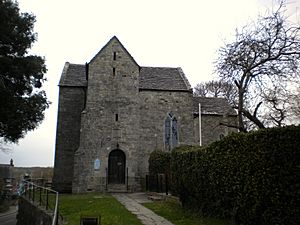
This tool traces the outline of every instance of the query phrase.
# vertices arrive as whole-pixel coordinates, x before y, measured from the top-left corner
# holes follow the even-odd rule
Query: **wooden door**
[[[119,150],[114,150],[109,154],[108,177],[108,182],[111,184],[124,184],[125,182],[125,168],[126,164],[125,155],[123,151]]]

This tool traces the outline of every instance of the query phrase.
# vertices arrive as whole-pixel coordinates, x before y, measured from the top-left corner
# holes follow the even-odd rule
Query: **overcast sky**
[[[34,131],[28,133],[24,139],[20,140],[18,145],[12,145],[9,153],[0,152],[0,163],[8,163],[12,157],[16,166],[53,166],[54,160],[56,125],[58,98],[58,84],[65,61],[83,64],[90,61],[93,56],[107,43],[112,36],[116,35],[140,66],[152,66],[181,67],[193,87],[200,82],[213,79],[213,63],[217,57],[216,52],[227,41],[233,40],[235,29],[241,27],[251,20],[255,19],[258,13],[266,11],[266,8],[272,8],[273,0],[211,0],[207,1],[195,0],[68,0],[18,0],[21,11],[30,12],[36,15],[35,31],[38,35],[38,39],[30,52],[45,57],[48,70],[46,76],[48,80],[44,85],[48,98],[52,103],[46,113],[46,117],[43,123]],[[288,6],[288,14],[299,21],[300,15],[300,0],[290,0]]]

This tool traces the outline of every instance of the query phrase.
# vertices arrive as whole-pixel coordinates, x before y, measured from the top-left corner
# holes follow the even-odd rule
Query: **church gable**
[[[159,67],[140,67],[131,55],[115,35],[92,59],[87,65],[79,64],[74,64],[66,62],[62,73],[59,85],[62,86],[74,86],[83,87],[87,86],[87,82],[91,83],[95,79],[107,77],[131,77],[135,78],[138,77],[136,85],[139,90],[175,91],[185,91],[192,92],[191,86],[181,68]]]
[[[95,61],[100,60],[109,62],[114,61],[120,60],[130,62],[136,66],[139,67],[139,66],[137,63],[127,50],[119,40],[116,36],[115,36],[110,39],[110,40],[91,60],[89,63],[89,64],[93,64]]]

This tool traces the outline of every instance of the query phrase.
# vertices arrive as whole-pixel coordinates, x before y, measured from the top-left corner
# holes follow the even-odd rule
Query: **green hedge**
[[[155,150],[150,154],[149,161],[149,173],[150,175],[154,175],[162,173],[165,174],[169,174],[170,172],[170,162],[171,156],[169,152],[164,152],[159,150]]]
[[[290,126],[291,127],[266,129],[251,133],[245,134],[234,134],[212,144],[205,148],[195,147],[185,151],[186,147],[180,148],[172,152],[171,160],[172,182],[172,186],[173,192],[178,194],[184,207],[196,211],[205,216],[214,216],[232,218],[236,224],[259,225],[267,224],[278,225],[286,224],[293,225],[299,224],[299,217],[300,213],[299,206],[299,192],[300,188],[299,179],[299,174],[300,131],[300,127]]]

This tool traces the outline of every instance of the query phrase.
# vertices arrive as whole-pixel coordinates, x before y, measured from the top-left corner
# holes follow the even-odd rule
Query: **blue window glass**
[[[178,133],[177,124],[177,120],[172,112],[169,112],[165,121],[165,148],[169,150],[173,149],[174,147],[178,146]]]
[[[172,143],[172,148],[173,148],[177,146],[178,146],[178,135],[177,126],[177,122],[176,118],[173,118],[172,121],[171,126],[172,124],[172,139],[171,137]]]
[[[168,116],[165,121],[165,147],[166,149],[170,149],[171,148],[170,144],[171,136],[170,127],[171,129],[171,120],[169,116]]]

